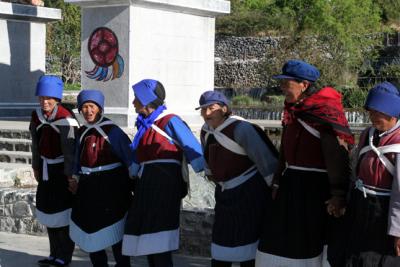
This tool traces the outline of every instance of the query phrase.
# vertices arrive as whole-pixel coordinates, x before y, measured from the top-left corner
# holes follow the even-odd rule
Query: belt
[[[43,169],[42,180],[44,181],[48,181],[49,178],[48,173],[48,169],[47,165],[50,164],[56,164],[64,162],[64,157],[62,156],[59,157],[54,159],[50,159],[43,156],[41,156],[41,157],[43,161]]]
[[[228,190],[236,187],[242,184],[248,180],[252,177],[257,173],[257,169],[255,165],[254,165],[241,174],[224,182],[218,182],[218,183],[221,187],[221,191],[224,191],[225,189],[229,189]]]
[[[368,196],[366,195],[381,196],[390,196],[391,194],[391,190],[387,189],[380,188],[363,184],[363,182],[361,179],[357,179],[355,183],[355,188],[356,188],[362,192],[363,192],[365,198]]]
[[[118,162],[116,163],[109,164],[107,165],[103,165],[92,168],[82,166],[81,169],[81,171],[82,173],[87,175],[92,173],[97,172],[105,171],[114,169],[122,165],[122,163]]]
[[[138,172],[138,176],[140,179],[143,173],[144,167],[146,164],[159,163],[174,163],[180,165],[182,164],[181,161],[179,161],[175,159],[155,159],[157,160],[153,160],[145,161],[140,163],[140,168]]]

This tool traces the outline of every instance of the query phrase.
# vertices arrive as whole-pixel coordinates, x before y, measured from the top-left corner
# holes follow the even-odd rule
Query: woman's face
[[[397,122],[397,118],[393,117],[372,109],[369,109],[368,111],[371,122],[374,127],[381,132],[384,132],[389,130],[394,127]]]
[[[58,102],[55,98],[44,96],[39,96],[39,102],[42,110],[46,113],[51,113],[54,109],[56,105]]]
[[[211,127],[214,129],[221,125],[225,120],[226,118],[225,114],[227,113],[228,109],[226,106],[222,106],[217,103],[215,103],[208,106],[204,107],[201,108],[201,115],[206,123]]]
[[[294,103],[298,101],[299,100],[301,95],[310,85],[311,84],[307,81],[299,81],[301,82],[291,79],[281,79],[280,82],[280,87],[283,92],[284,93],[286,102],[290,103]]]
[[[87,102],[83,104],[81,110],[83,116],[87,123],[92,124],[98,121],[101,115],[101,110],[95,103],[91,102]]]
[[[143,106],[139,100],[135,97],[132,103],[134,105],[135,111],[138,114],[140,114],[146,117],[152,113],[155,110],[146,106]]]

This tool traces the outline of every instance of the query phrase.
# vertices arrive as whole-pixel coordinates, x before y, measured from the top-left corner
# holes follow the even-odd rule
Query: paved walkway
[[[48,255],[49,248],[47,237],[0,232],[0,267],[37,267],[36,261]],[[193,257],[177,254],[173,254],[174,267],[206,267],[210,266],[210,259],[199,257]],[[91,265],[87,254],[77,248],[75,248],[73,260],[69,267],[90,267]],[[145,257],[131,257],[132,267],[141,267],[148,266]],[[116,263],[110,260],[114,258],[109,252],[110,266]]]

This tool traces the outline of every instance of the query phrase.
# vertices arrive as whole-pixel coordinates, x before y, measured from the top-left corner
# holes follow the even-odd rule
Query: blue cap
[[[62,99],[62,96],[64,85],[60,77],[52,75],[44,75],[39,78],[39,79],[37,83],[35,96],[44,96],[49,97],[56,98],[60,100]]]
[[[197,110],[201,108],[204,107],[217,103],[229,106],[229,102],[225,96],[225,95],[220,92],[216,91],[207,91],[203,93],[200,98],[199,101],[200,106],[195,109]]]
[[[79,112],[82,109],[82,105],[87,102],[89,101],[93,102],[102,110],[104,110],[104,97],[103,93],[99,90],[91,89],[85,89],[87,90],[82,90],[77,97],[78,107]]]
[[[156,80],[149,79],[145,79],[137,83],[132,86],[135,96],[140,102],[144,107],[158,98],[155,92],[155,90],[157,86],[158,81]]]
[[[320,76],[320,73],[318,69],[314,66],[303,61],[299,60],[288,60],[284,65],[282,69],[282,74],[272,76],[272,78],[277,79],[287,79],[306,80],[311,82],[315,82]]]
[[[378,111],[392,117],[399,118],[400,116],[400,93],[398,89],[394,85],[389,82],[383,82],[373,87],[369,92],[364,106],[366,109],[370,109]]]

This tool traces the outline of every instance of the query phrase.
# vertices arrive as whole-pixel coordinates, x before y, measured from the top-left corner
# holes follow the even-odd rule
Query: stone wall
[[[215,86],[220,87],[248,88],[261,87],[265,87],[269,82],[269,81],[263,72],[263,66],[268,58],[265,58],[266,51],[276,48],[278,46],[279,38],[263,37],[237,37],[217,36],[215,43]]]
[[[0,188],[0,231],[36,235],[46,235],[46,228],[38,222],[35,216],[36,194],[36,189],[6,188]],[[191,255],[206,256],[210,256],[211,233],[214,217],[214,213],[212,209],[197,209],[194,208],[182,210],[181,217],[181,236],[180,253]]]
[[[19,233],[27,234],[42,235],[46,233],[45,227],[36,220],[35,213],[35,190],[31,189],[7,188],[0,188],[0,231]]]

